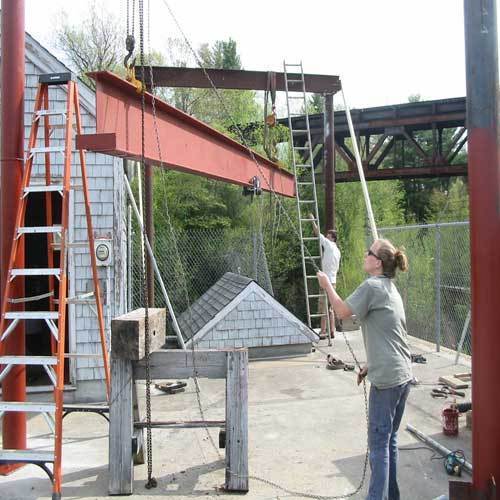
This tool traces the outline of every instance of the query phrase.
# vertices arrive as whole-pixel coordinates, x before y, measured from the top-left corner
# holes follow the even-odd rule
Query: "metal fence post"
[[[435,224],[435,277],[436,289],[435,318],[436,340],[436,351],[439,352],[441,343],[441,235],[440,228],[439,224]]]

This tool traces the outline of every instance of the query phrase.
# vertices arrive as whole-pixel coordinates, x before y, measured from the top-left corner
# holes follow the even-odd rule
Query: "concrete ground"
[[[366,449],[366,419],[363,389],[357,386],[355,372],[325,370],[325,353],[330,352],[346,361],[351,361],[342,334],[338,334],[332,348],[322,340],[319,349],[308,357],[251,362],[249,372],[249,449],[250,491],[244,497],[251,499],[274,499],[307,495],[346,496],[358,489],[361,482]],[[445,472],[442,459],[437,459],[432,452],[405,430],[407,422],[450,449],[462,449],[471,462],[471,431],[465,428],[465,418],[460,418],[460,436],[453,438],[443,436],[440,413],[450,400],[434,399],[429,394],[439,375],[470,371],[470,361],[462,357],[459,365],[454,365],[454,354],[445,352],[434,353],[430,344],[414,340],[411,347],[413,353],[424,353],[428,364],[414,364],[414,374],[422,384],[412,388],[400,433],[400,458],[399,479],[402,499],[432,499],[448,492],[449,477]],[[136,466],[133,498],[155,499],[160,498],[185,499],[199,496],[237,498],[243,495],[227,494],[217,488],[224,483],[224,450],[215,450],[204,429],[153,430],[153,475],[158,479],[158,488],[151,490],[144,489],[147,465]],[[107,496],[108,468],[108,423],[99,415],[79,413],[70,415],[64,420],[63,499],[90,499],[117,498]],[[51,485],[42,470],[30,464],[7,477],[0,477],[0,499],[51,499]],[[191,380],[185,392],[168,396],[153,389],[153,419],[200,419],[194,384]],[[201,379],[200,383],[202,403],[206,419],[224,419],[225,381]],[[51,437],[43,417],[37,416],[29,421],[31,447],[46,447]],[[347,332],[347,336],[360,360],[365,360],[360,332]],[[369,477],[369,469],[360,490],[350,498],[365,498]],[[209,429],[214,442],[218,442],[218,429]],[[470,391],[466,390],[466,400],[470,402]],[[144,394],[144,385],[140,385],[139,392]],[[463,480],[471,480],[465,473]]]

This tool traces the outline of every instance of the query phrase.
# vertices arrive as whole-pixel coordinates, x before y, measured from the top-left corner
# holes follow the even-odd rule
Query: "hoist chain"
[[[157,481],[152,475],[152,440],[151,417],[151,385],[150,362],[150,347],[149,308],[149,289],[150,283],[148,277],[147,267],[150,260],[149,255],[146,261],[146,251],[143,243],[143,262],[148,262],[143,268],[144,298],[145,320],[145,349],[146,371],[146,435],[147,457],[147,468],[148,478],[145,487],[149,489],[157,486]],[[145,147],[145,91],[144,70],[141,73],[142,84],[141,95],[141,167],[144,177],[144,186],[146,182]],[[144,60],[144,11],[143,0],[139,0],[139,29],[140,51],[140,63],[143,70]],[[146,188],[143,191],[143,203],[146,207]]]

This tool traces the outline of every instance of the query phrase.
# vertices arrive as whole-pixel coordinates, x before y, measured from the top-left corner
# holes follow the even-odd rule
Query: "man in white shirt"
[[[320,237],[320,242],[322,249],[322,270],[328,277],[334,289],[336,286],[337,273],[339,268],[341,256],[340,251],[336,244],[337,238],[337,232],[332,229],[327,230],[326,237],[319,233],[319,229],[314,221],[312,224],[314,234]],[[335,326],[335,320],[333,308],[329,306],[330,318],[331,337],[334,338]],[[326,338],[327,333],[326,322],[326,316],[321,317],[321,325],[320,338]],[[326,299],[323,295],[319,301],[319,314],[323,314],[326,310],[325,303]],[[309,218],[314,219],[314,217],[311,213]]]

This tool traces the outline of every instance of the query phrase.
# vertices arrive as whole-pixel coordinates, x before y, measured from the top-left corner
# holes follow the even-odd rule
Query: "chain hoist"
[[[134,34],[135,24],[135,0],[132,0],[132,12],[130,16],[130,0],[127,0],[127,33],[125,41],[126,52],[127,52],[123,62],[126,72],[126,80],[133,84],[135,86],[137,93],[142,93],[143,82],[135,77],[135,69],[136,59],[133,55],[135,48],[135,38]],[[139,12],[139,18],[140,30],[143,30],[143,20],[141,17],[141,12]],[[139,11],[143,10],[142,0],[139,0]],[[141,54],[141,59],[143,59],[143,54]]]
[[[146,384],[146,436],[147,458],[147,466],[148,478],[145,487],[149,489],[157,487],[157,481],[152,475],[152,440],[151,417],[151,384],[150,361],[150,350],[151,344],[149,318],[149,288],[150,284],[147,275],[146,266],[143,266],[142,273],[142,279],[144,299],[145,337]],[[141,175],[145,175],[145,112],[144,51],[144,9],[143,0],[138,0],[139,12],[139,30],[140,58],[142,81],[138,81],[139,85],[136,85],[136,89],[141,95]],[[144,238],[142,249],[144,264],[146,261],[146,251],[144,242],[146,238]],[[143,194],[143,203],[146,203],[146,195],[144,189]],[[134,70],[135,58],[131,67],[132,71]],[[127,41],[130,35],[133,39],[133,35],[127,34]],[[132,73],[135,80],[135,72]],[[132,3],[135,7],[135,0]],[[144,233],[147,231],[143,228]]]

